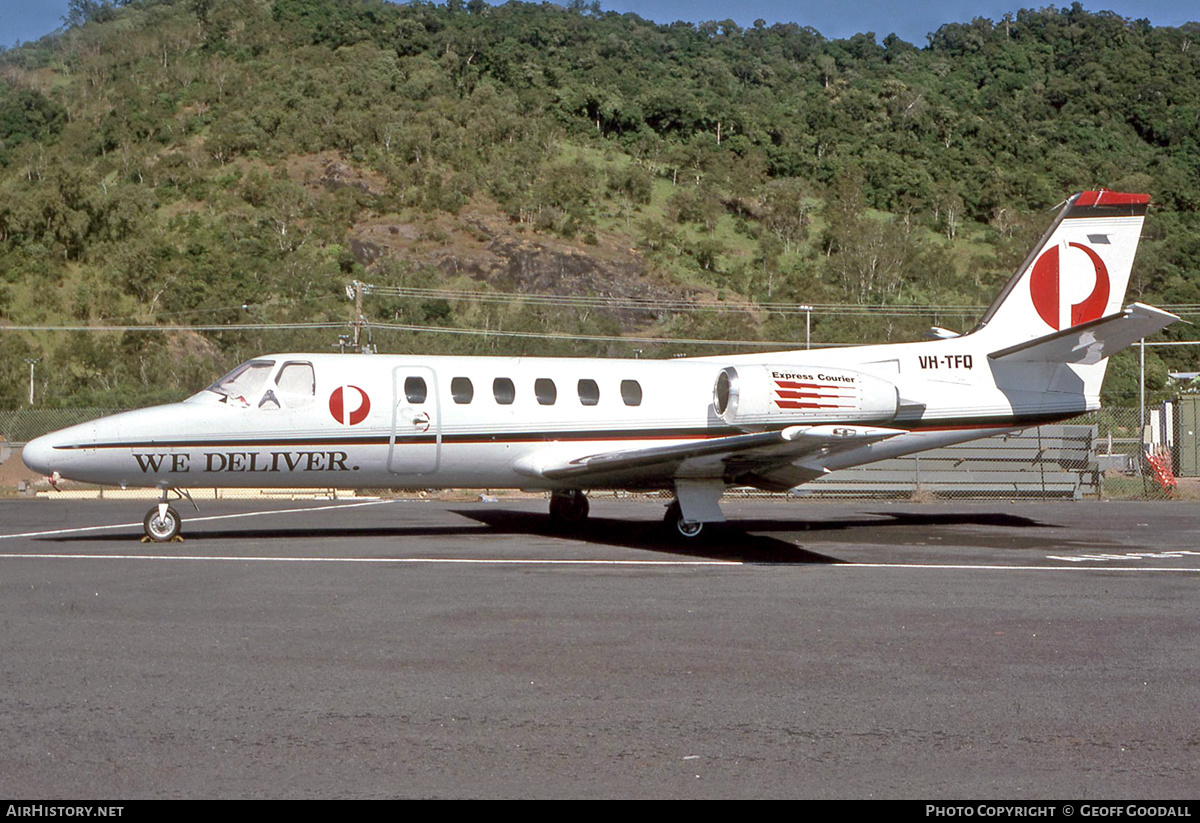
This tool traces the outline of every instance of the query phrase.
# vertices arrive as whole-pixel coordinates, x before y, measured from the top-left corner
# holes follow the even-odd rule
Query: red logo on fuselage
[[[367,416],[370,410],[370,400],[365,391],[356,386],[347,385],[339,387],[332,392],[329,401],[329,409],[335,420],[345,425],[354,425],[362,422]],[[356,394],[358,398],[357,405],[352,407]]]
[[[1110,279],[1104,262],[1094,250],[1080,243],[1069,242],[1068,247],[1080,250],[1086,254],[1094,270],[1094,286],[1090,294],[1081,301],[1070,306],[1069,317],[1063,317],[1064,285],[1061,281],[1060,245],[1056,245],[1046,249],[1033,265],[1030,280],[1031,298],[1039,316],[1051,327],[1058,330],[1100,318],[1105,310],[1110,294]],[[1068,266],[1068,272],[1078,271],[1077,265]]]

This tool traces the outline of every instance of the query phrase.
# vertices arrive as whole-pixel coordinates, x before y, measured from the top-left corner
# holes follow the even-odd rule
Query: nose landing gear
[[[143,522],[146,539],[153,542],[169,542],[173,540],[180,539],[181,519],[174,508],[164,502],[147,512]]]
[[[184,539],[181,535],[182,519],[174,508],[168,504],[167,499],[168,489],[164,488],[159,503],[147,512],[143,522],[144,532],[143,542],[179,542]],[[188,499],[199,512],[199,508],[186,490],[173,489],[177,497]]]

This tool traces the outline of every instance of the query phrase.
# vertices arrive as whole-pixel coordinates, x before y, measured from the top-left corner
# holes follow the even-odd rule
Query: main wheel
[[[580,490],[568,490],[552,493],[549,505],[550,516],[554,521],[567,525],[573,525],[581,523],[587,519],[591,507],[585,494]]]
[[[691,521],[684,519],[680,503],[675,499],[667,508],[664,518],[664,523],[670,528],[674,528],[677,535],[686,539],[695,539],[703,532],[704,523],[700,521]]]
[[[144,531],[147,537],[154,542],[169,542],[179,535],[181,528],[181,519],[175,510],[169,505],[161,515],[157,506],[147,513],[144,522]]]

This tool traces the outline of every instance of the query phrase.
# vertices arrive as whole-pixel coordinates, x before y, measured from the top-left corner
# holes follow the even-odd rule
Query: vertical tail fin
[[[976,330],[1007,344],[1015,344],[1068,329],[1121,311],[1149,198],[1146,194],[1127,194],[1102,190],[1079,193],[1071,197],[1041,240],[982,319]]]

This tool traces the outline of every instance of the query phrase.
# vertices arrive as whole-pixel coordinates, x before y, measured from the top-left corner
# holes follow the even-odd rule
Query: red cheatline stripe
[[[781,408],[786,409],[849,409],[854,407],[849,405],[835,404],[806,403],[788,400],[776,400],[776,405]]]
[[[798,391],[777,390],[776,393],[779,397],[795,399],[820,399],[824,398],[835,399],[844,399],[840,395],[827,393]]]
[[[801,383],[789,381],[782,381],[776,380],[776,385],[782,388],[793,389],[819,389],[850,390],[854,389],[853,385],[818,383]]]

